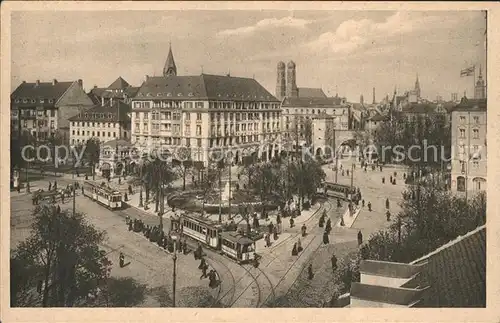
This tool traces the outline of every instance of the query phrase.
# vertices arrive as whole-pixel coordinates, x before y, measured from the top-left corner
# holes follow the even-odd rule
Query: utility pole
[[[232,152],[230,149],[229,154],[229,188],[228,207],[228,219],[231,219],[231,207],[232,189]]]
[[[333,142],[334,150],[333,148],[335,159],[335,183],[337,183],[338,177],[338,156],[336,146],[336,131],[335,126],[334,124],[333,133]]]
[[[353,188],[353,180],[354,166],[354,162],[351,167],[351,192]]]
[[[221,223],[222,221],[222,183],[221,179],[222,175],[222,170],[224,161],[222,161],[218,163],[218,167],[219,183],[219,213],[218,222]]]
[[[174,248],[173,263],[174,261],[173,268],[173,285],[172,283],[173,288],[172,292],[173,292],[172,298],[173,302],[173,307],[176,307],[176,266],[177,256],[176,252],[177,252],[176,248],[177,244],[177,236],[175,236],[174,243]]]

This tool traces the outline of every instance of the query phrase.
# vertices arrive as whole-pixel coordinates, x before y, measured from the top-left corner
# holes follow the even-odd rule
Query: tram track
[[[282,284],[285,278],[291,270],[299,260],[303,254],[303,253],[296,258],[286,271],[281,277],[277,284],[274,287],[275,290],[280,284]],[[302,273],[304,269],[307,265],[307,261],[306,260],[298,276],[293,280],[292,284],[290,284],[290,287],[293,286],[298,278]],[[307,244],[304,249],[305,250],[311,245],[313,241],[318,238],[318,236],[314,236]],[[323,205],[328,204],[329,206],[327,213],[333,208],[333,206],[331,202],[327,200],[328,201],[325,201]],[[316,254],[317,250],[321,247],[321,244],[307,257],[310,258]],[[269,299],[269,295],[263,303],[267,303]],[[287,295],[290,289],[289,287],[285,295]],[[301,233],[299,233],[294,237],[296,237]]]

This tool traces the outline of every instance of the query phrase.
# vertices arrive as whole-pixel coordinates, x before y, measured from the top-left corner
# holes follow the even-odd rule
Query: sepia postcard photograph
[[[487,271],[498,254],[487,246],[486,222],[496,215],[486,206],[495,198],[488,144],[499,139],[487,130],[499,113],[488,114],[489,78],[491,48],[490,39],[491,10],[475,6],[429,8],[390,6],[348,8],[337,3],[281,3],[248,4],[238,3],[175,3],[165,6],[98,2],[33,4],[8,2],[2,8],[2,303],[6,322],[14,322],[17,309],[68,308],[104,309],[121,308],[216,308],[218,314],[229,308],[315,308],[330,322],[338,309],[370,309],[487,308]],[[216,321],[202,315],[195,320]],[[265,321],[285,320],[277,315]],[[169,320],[180,321],[182,317],[170,316]]]

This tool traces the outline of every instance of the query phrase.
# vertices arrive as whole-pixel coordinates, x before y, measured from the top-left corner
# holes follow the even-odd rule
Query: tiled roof
[[[403,113],[428,114],[435,113],[437,105],[433,103],[413,103],[406,106],[402,109]]]
[[[109,122],[114,122],[118,121],[118,116],[120,121],[129,122],[130,118],[128,115],[131,111],[130,105],[127,104],[120,101],[115,101],[111,106],[108,102],[103,106],[99,104],[70,118],[69,117],[69,121],[86,121]],[[118,114],[118,108],[119,110],[119,117]]]
[[[126,82],[121,76],[117,78],[112,84],[108,86],[108,89],[125,89],[125,88],[130,86],[128,82]]]
[[[300,87],[302,88],[298,88],[298,96],[301,97],[310,97],[325,98],[327,97],[323,90],[320,88],[306,88]]]
[[[342,99],[337,97],[327,98],[307,97],[286,97],[283,101],[283,106],[286,107],[326,107],[341,106]]]
[[[414,303],[420,299],[424,290],[422,289],[417,289],[399,288],[365,284],[354,282],[351,284],[350,297],[373,302],[407,306]]]
[[[389,120],[389,117],[385,115],[379,114],[375,114],[367,119],[370,121],[372,121],[376,122],[381,121],[385,121]]]
[[[108,141],[101,145],[103,146],[100,147],[105,147],[116,148],[117,146],[120,147],[132,147],[133,145],[129,141],[122,139],[113,139],[115,140]]]
[[[486,111],[487,109],[487,99],[472,99],[462,98],[461,102],[457,105],[447,111],[453,112],[451,111]]]
[[[120,90],[123,90],[123,92],[119,92],[107,91],[110,89],[106,88],[100,88],[94,87],[89,93],[90,98],[95,98],[96,103],[100,102],[99,98],[112,98],[123,99],[125,94],[130,98],[134,97],[137,93],[139,89],[139,87],[135,87],[129,86]]]
[[[429,261],[421,276],[422,281],[421,285],[431,285],[429,289],[424,295],[422,302],[419,306],[426,307],[486,307],[486,228],[484,225],[446,244],[427,255],[412,262],[411,264],[419,264],[425,261]]]
[[[251,101],[267,101],[279,103],[279,101],[260,84],[255,79],[227,76],[202,74],[198,76],[191,76],[149,77],[141,86],[135,98],[140,99],[151,97],[178,99],[187,99],[194,100],[198,99],[211,100]]]
[[[415,275],[422,270],[422,265],[414,265],[401,263],[397,263],[384,261],[366,260],[362,260],[360,264],[360,272],[372,275],[376,275],[380,276],[396,278],[410,278]]]
[[[19,85],[14,91],[11,95],[12,101],[19,100],[21,104],[23,99],[32,100],[44,99],[47,100],[52,99],[54,104],[63,95],[74,82],[60,82],[57,81],[53,82],[40,82],[37,84],[36,82],[30,83],[24,82]]]

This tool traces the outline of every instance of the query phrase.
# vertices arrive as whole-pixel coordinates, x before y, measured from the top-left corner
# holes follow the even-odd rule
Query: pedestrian
[[[385,177],[382,177],[382,184],[385,184]]]
[[[202,276],[201,274],[200,279],[206,278],[207,277],[207,273],[208,265],[206,264],[201,268],[202,272]]]
[[[52,185],[52,184],[49,180],[49,183],[48,190],[51,191]]]
[[[323,235],[323,243],[326,244],[324,245],[329,244],[329,238],[328,233],[326,230]]]
[[[278,233],[277,226],[274,226],[273,229],[273,239],[276,240],[278,239]]]
[[[395,170],[394,174],[394,177],[397,177],[397,172]]]
[[[61,209],[59,205],[57,205],[57,212],[58,214],[61,213]]]
[[[386,213],[386,215],[387,221],[391,221],[390,220],[391,215],[389,209]]]
[[[309,264],[308,269],[308,279],[311,280],[313,279],[314,275],[312,268],[312,264]]]
[[[119,257],[119,262],[120,268],[123,268],[124,266],[124,255],[121,251]]]
[[[297,243],[297,252],[300,253],[303,249],[301,245],[301,240],[299,236]]]
[[[290,228],[293,228],[294,224],[294,220],[293,217],[291,217],[289,223],[290,221]]]
[[[349,176],[349,169],[347,169],[346,172],[347,172],[347,176]]]
[[[382,165],[380,165],[380,170],[382,173]]]
[[[324,214],[320,217],[319,222],[319,227],[323,227],[324,225],[325,220],[325,216]]]
[[[394,178],[392,184],[395,185],[396,185],[396,178]]]
[[[394,182],[393,181],[393,178],[391,174],[390,176],[390,183]]]
[[[121,177],[119,177],[118,182],[119,185],[121,185]]]
[[[389,209],[390,204],[388,198],[386,200],[385,206],[386,204],[386,209]]]
[[[62,204],[66,203],[64,201],[64,193],[61,193],[61,198]]]
[[[201,258],[201,261],[199,267],[198,265],[198,269],[202,269],[204,266],[205,268],[206,262],[204,258]]]
[[[332,228],[331,225],[331,219],[328,219],[326,224],[325,231],[328,235],[329,234]]]
[[[303,224],[301,228],[302,237],[305,237],[306,236],[306,232],[307,228],[305,224]]]
[[[297,256],[298,252],[297,247],[297,243],[294,243],[294,245],[292,251],[292,256]]]
[[[406,180],[406,173],[403,173],[403,179]]]
[[[182,247],[183,245],[182,251],[185,256],[187,253],[188,252],[186,239],[184,239],[183,242]],[[163,236],[163,231],[162,234]]]
[[[337,257],[333,254],[331,258],[332,271],[333,271],[334,273],[337,268]]]
[[[132,187],[129,183],[128,187],[128,191],[131,196],[133,194]]]
[[[208,277],[209,277],[209,287],[212,288],[216,287],[217,283],[216,278],[216,272],[214,270],[210,270]]]
[[[56,190],[57,190],[57,182],[55,179],[53,189]]]
[[[367,205],[370,212],[372,211],[372,207],[371,202],[367,202],[369,203]]]
[[[271,234],[273,233],[273,224],[271,221],[268,226],[268,233]]]
[[[367,172],[367,167],[365,165],[364,169],[364,172]]]
[[[84,189],[83,184],[81,188],[82,196],[84,193]]]
[[[365,205],[365,201],[363,198],[362,202],[362,206],[364,209]]]
[[[358,243],[358,245],[361,245],[362,243],[363,237],[361,231],[358,231],[357,237]]]

